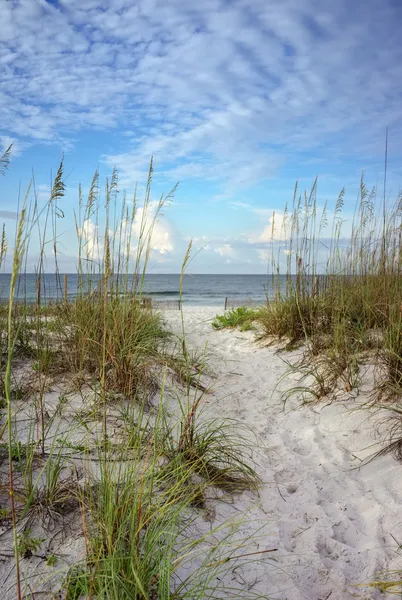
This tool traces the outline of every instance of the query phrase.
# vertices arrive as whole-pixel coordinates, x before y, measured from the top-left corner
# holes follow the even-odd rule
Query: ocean
[[[267,297],[272,297],[271,278],[266,275],[210,275],[204,274],[198,275],[185,274],[183,281],[183,304],[188,305],[216,306],[224,307],[226,298],[228,298],[228,305],[238,305],[245,301],[260,304],[265,302]],[[162,301],[179,301],[180,274],[150,274],[145,277],[144,294],[152,297],[155,302]],[[41,299],[54,300],[63,297],[64,274],[60,276],[60,283],[54,274],[43,275]],[[29,302],[35,301],[37,292],[36,279],[36,274],[26,274],[20,276],[17,288],[17,299],[25,299]],[[73,299],[77,295],[78,279],[77,274],[67,274],[67,293],[68,299]],[[10,279],[10,274],[0,274],[0,296],[3,301],[8,299]],[[280,284],[285,285],[285,276]]]

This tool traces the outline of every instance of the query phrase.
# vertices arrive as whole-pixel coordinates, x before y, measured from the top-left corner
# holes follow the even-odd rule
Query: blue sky
[[[72,212],[77,203],[78,183],[87,189],[96,167],[103,178],[116,166],[120,175],[120,186],[131,193],[135,182],[144,183],[151,154],[155,158],[154,198],[180,181],[175,198],[155,231],[151,265],[153,272],[177,272],[190,236],[200,251],[189,270],[208,273],[266,272],[272,211],[281,216],[286,202],[291,202],[295,180],[308,189],[317,174],[319,203],[333,205],[342,186],[346,188],[345,219],[350,222],[362,170],[369,186],[382,185],[385,131],[389,126],[388,192],[390,202],[401,188],[402,120],[402,45],[400,31],[402,4],[397,0],[303,0],[207,0],[197,3],[187,0],[3,0],[1,7],[0,46],[0,135],[3,147],[14,141],[14,155],[7,176],[0,180],[0,216],[10,232],[14,230],[20,184],[23,190],[34,170],[40,202],[46,202],[50,181],[64,152],[67,193],[63,201],[66,217],[60,227],[63,270],[75,271],[75,237]],[[36,258],[34,243],[31,250],[33,266]]]

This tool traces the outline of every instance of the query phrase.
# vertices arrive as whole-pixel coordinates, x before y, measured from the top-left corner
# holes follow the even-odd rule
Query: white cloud
[[[284,215],[277,211],[272,214],[269,219],[269,223],[262,232],[259,237],[259,241],[264,242],[268,242],[272,240],[276,241],[288,239],[289,235],[289,222],[285,220]]]
[[[215,248],[215,252],[222,257],[229,256],[231,257],[234,256],[235,252],[233,248],[230,244],[225,244],[225,245],[221,247]]]
[[[154,258],[155,258],[159,255],[164,255],[173,252],[175,246],[174,241],[175,232],[172,224],[161,216],[153,224],[151,240],[151,246]],[[133,233],[136,239],[138,240],[141,230],[141,224],[142,222],[146,223],[145,233],[147,233],[152,224],[153,218],[153,213],[156,207],[155,204],[152,204],[148,213],[144,215],[144,208],[140,206],[137,210],[136,217],[133,226]]]
[[[151,260],[156,262],[165,263],[169,261],[168,255],[174,251],[175,245],[175,232],[173,227],[170,222],[160,216],[159,220],[154,221],[152,230],[151,241]],[[82,238],[83,257],[92,260],[97,260],[102,258],[104,249],[104,242],[103,235],[100,235],[101,229],[92,219],[86,219],[79,231]],[[156,207],[155,203],[151,203],[148,215],[144,214],[144,207],[138,207],[135,219],[132,226],[131,249],[130,247],[132,257],[136,256],[137,248],[137,244],[141,233],[142,221],[145,226],[144,233],[144,240],[149,233]],[[119,227],[115,232],[109,230],[110,239],[119,239]],[[122,240],[122,245],[125,250],[127,239]],[[127,232],[123,235],[126,236]]]
[[[248,203],[242,202],[231,202],[230,206],[235,209],[243,209],[260,217],[268,223],[263,226],[262,231],[254,232],[248,235],[247,239],[250,244],[267,243],[274,241],[283,241],[289,239],[291,231],[291,225],[289,215],[285,216],[283,212],[278,210],[273,210],[269,208],[254,206]]]
[[[194,245],[195,244],[207,244],[208,242],[208,237],[204,235],[200,236],[196,236],[192,237],[191,236],[187,236],[183,239],[188,242],[192,241]]]
[[[277,211],[272,211],[268,220],[268,224],[263,227],[262,231],[256,233],[252,233],[248,238],[249,243],[269,243],[273,241],[282,241],[288,239],[290,232],[290,227],[289,220],[286,220],[284,214]]]
[[[193,236],[195,237],[188,236],[183,239],[187,242],[188,242],[192,241],[193,245],[193,247],[200,251],[203,251],[208,252],[212,250],[212,247],[207,236],[203,235],[201,236]]]
[[[151,153],[167,178],[197,178],[223,182],[228,190],[271,176],[290,154],[313,149],[332,159],[352,153],[372,157],[381,155],[385,128],[390,125],[394,145],[399,145],[402,138],[401,78],[400,5],[392,0],[368,0],[363,3],[325,0],[262,0],[230,2],[208,0],[198,5],[177,0],[141,0],[61,0],[57,3],[28,0],[2,3],[0,37],[0,108],[5,136],[65,144],[82,129],[119,129],[128,151],[117,153],[111,148],[105,160],[121,169],[125,183],[134,180],[145,170]]]
[[[240,208],[240,209],[244,209],[257,215],[264,218],[270,218],[274,212],[272,209],[263,207],[255,206],[245,202],[235,201],[229,203],[230,207],[236,210]]]
[[[46,184],[39,184],[35,186],[35,189],[38,201],[49,201],[51,193],[51,190],[50,185]]]
[[[82,242],[83,259],[92,260],[101,260],[103,253],[103,243],[100,239],[99,232],[99,227],[91,219],[86,219],[79,230]]]

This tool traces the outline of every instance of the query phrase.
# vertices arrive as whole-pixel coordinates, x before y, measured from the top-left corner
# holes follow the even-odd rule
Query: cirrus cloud
[[[346,0],[333,3],[328,0],[254,0],[229,3],[222,0],[208,0],[199,6],[177,0],[144,0],[134,3],[130,0],[59,0],[55,2],[19,0],[3,2],[0,35],[0,107],[5,134],[20,139],[69,144],[83,130],[118,130],[126,148],[123,152],[108,151],[103,160],[118,167],[128,184],[144,170],[152,153],[168,179],[189,178],[217,181],[229,190],[271,177],[292,154],[299,153],[299,161],[311,159],[302,154],[312,150],[331,160],[343,158],[351,152],[378,158],[386,125],[390,125],[395,146],[402,142],[401,74],[402,54],[400,35],[401,5],[390,0],[370,0],[352,5]]]

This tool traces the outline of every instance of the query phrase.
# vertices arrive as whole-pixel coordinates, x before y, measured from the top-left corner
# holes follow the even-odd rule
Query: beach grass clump
[[[288,338],[290,345],[294,344],[300,340],[304,340],[307,335],[311,335],[313,331],[314,316],[318,311],[317,302],[311,298],[304,298],[301,303],[296,297],[295,293],[289,293],[288,297],[276,297],[275,300],[269,302],[258,312],[258,321],[262,327],[262,338],[274,337],[279,339]],[[325,319],[324,314],[321,318]]]
[[[251,464],[250,459],[253,453],[253,444],[240,424],[229,419],[214,419],[212,420],[201,420],[197,423],[183,427],[178,446],[178,460],[185,465],[191,465],[195,472],[202,477],[205,481],[218,488],[231,493],[238,493],[247,489],[257,490],[261,481]]]
[[[402,460],[402,402],[400,398],[392,403],[388,403],[384,404],[378,403],[378,408],[381,409],[382,417],[377,426],[378,427],[379,435],[382,439],[382,446],[379,451],[374,454],[374,458],[382,455],[392,453],[397,460]]]
[[[200,485],[187,485],[193,474],[190,468],[184,469],[183,465],[172,474],[172,470],[160,468],[154,462],[157,456],[150,450],[145,463],[132,462],[121,465],[104,460],[100,463],[100,480],[87,485],[85,501],[88,515],[86,544],[87,550],[85,562],[72,568],[65,583],[67,598],[80,598],[84,593],[89,597],[122,600],[135,598],[178,599],[214,598],[220,587],[218,577],[223,575],[227,568],[225,559],[220,567],[216,568],[216,558],[227,546],[227,540],[221,545],[214,534],[195,538],[191,530],[196,518],[195,505]],[[245,589],[243,598],[250,597]]]
[[[232,328],[239,327],[243,331],[252,329],[253,323],[257,318],[257,311],[258,310],[244,306],[242,307],[234,308],[226,312],[222,315],[216,315],[211,324],[214,329]]]
[[[175,540],[178,534],[176,530],[183,505],[178,499],[178,490],[164,482],[163,475],[155,463],[156,456],[151,447],[143,465],[134,456],[130,462],[111,462],[106,455],[100,458],[100,470],[99,481],[95,480],[86,486],[85,502],[88,514],[92,514],[92,520],[88,523],[87,562],[92,567],[79,574],[78,578],[85,581],[88,595],[99,598],[134,598],[165,597],[159,592],[170,588],[171,562]],[[77,587],[77,576],[68,582],[67,598],[72,595],[71,588]],[[115,457],[124,461],[123,452]]]
[[[160,359],[161,343],[170,336],[164,325],[159,314],[143,308],[132,299],[111,298],[104,304],[95,299],[82,297],[76,300],[69,308],[67,319],[71,332],[68,341],[67,357],[70,361],[70,369],[76,372],[85,372],[94,377],[104,377],[105,391],[119,392],[128,397],[134,397],[142,389],[151,389],[155,363]]]
[[[32,204],[28,206],[29,190],[23,204],[14,245],[14,258],[8,302],[0,307],[1,345],[1,391],[5,406],[0,438],[5,438],[0,467],[8,466],[7,487],[1,486],[2,518],[13,537],[15,567],[8,583],[18,600],[28,595],[42,594],[22,558],[42,550],[42,544],[48,546],[49,565],[54,564],[54,554],[49,549],[55,526],[65,535],[65,521],[80,523],[85,555],[69,569],[62,592],[68,600],[77,600],[83,597],[113,600],[201,599],[225,596],[224,576],[242,561],[246,540],[233,544],[234,523],[227,524],[228,533],[219,534],[218,528],[196,537],[193,528],[211,486],[230,493],[257,488],[260,481],[251,463],[251,443],[234,422],[205,421],[198,415],[199,395],[204,389],[199,377],[207,370],[204,356],[194,356],[187,350],[184,333],[177,350],[171,348],[170,335],[160,315],[142,305],[145,272],[152,252],[152,229],[169,196],[156,203],[150,201],[151,165],[143,206],[138,210],[136,194],[130,205],[124,196],[120,203],[116,171],[106,183],[104,198],[100,195],[99,176],[96,172],[86,201],[80,189],[76,220],[79,290],[76,298],[68,302],[61,292],[57,224],[64,216],[62,204],[65,189],[62,163],[57,172],[48,202],[40,209],[35,189]],[[16,301],[17,282],[23,271],[31,236],[38,230],[40,246],[36,302]],[[172,422],[164,407],[164,379],[167,371],[174,373],[181,384],[185,384],[186,400],[178,400],[180,416]],[[61,295],[56,302],[47,302],[44,284],[45,248],[53,248],[55,279]],[[73,416],[63,417],[69,406],[68,396],[61,394],[56,408],[45,396],[54,385],[73,392],[81,409]],[[237,597],[254,597],[242,584],[234,585]],[[22,406],[27,416],[20,423],[17,418]],[[35,532],[40,523],[44,533]],[[87,406],[88,395],[95,401]]]
[[[393,206],[387,206],[385,200],[379,200],[376,190],[369,191],[361,179],[360,192],[352,222],[345,224],[342,214],[344,207],[344,189],[340,193],[332,215],[332,225],[328,236],[329,209],[326,203],[321,208],[317,199],[317,181],[309,193],[299,194],[296,186],[291,210],[285,209],[280,231],[275,228],[275,217],[272,226],[271,294],[267,303],[257,314],[263,338],[286,338],[288,350],[305,341],[306,362],[310,365],[320,363],[317,369],[328,382],[328,386],[320,386],[321,390],[333,388],[340,377],[348,391],[358,384],[358,362],[369,353],[379,367],[375,388],[382,398],[401,394],[401,354],[402,258],[401,249],[402,213],[402,200],[399,196]]]
[[[181,414],[177,424],[168,428],[164,443],[171,466],[184,472],[189,471],[197,474],[202,480],[206,486],[211,485],[224,491],[232,493],[238,493],[247,489],[256,491],[262,482],[254,469],[252,460],[256,446],[256,441],[249,430],[233,419],[228,418],[224,419],[212,418],[205,415],[202,406],[205,392],[198,389],[193,392],[193,397],[188,397],[179,402]]]

